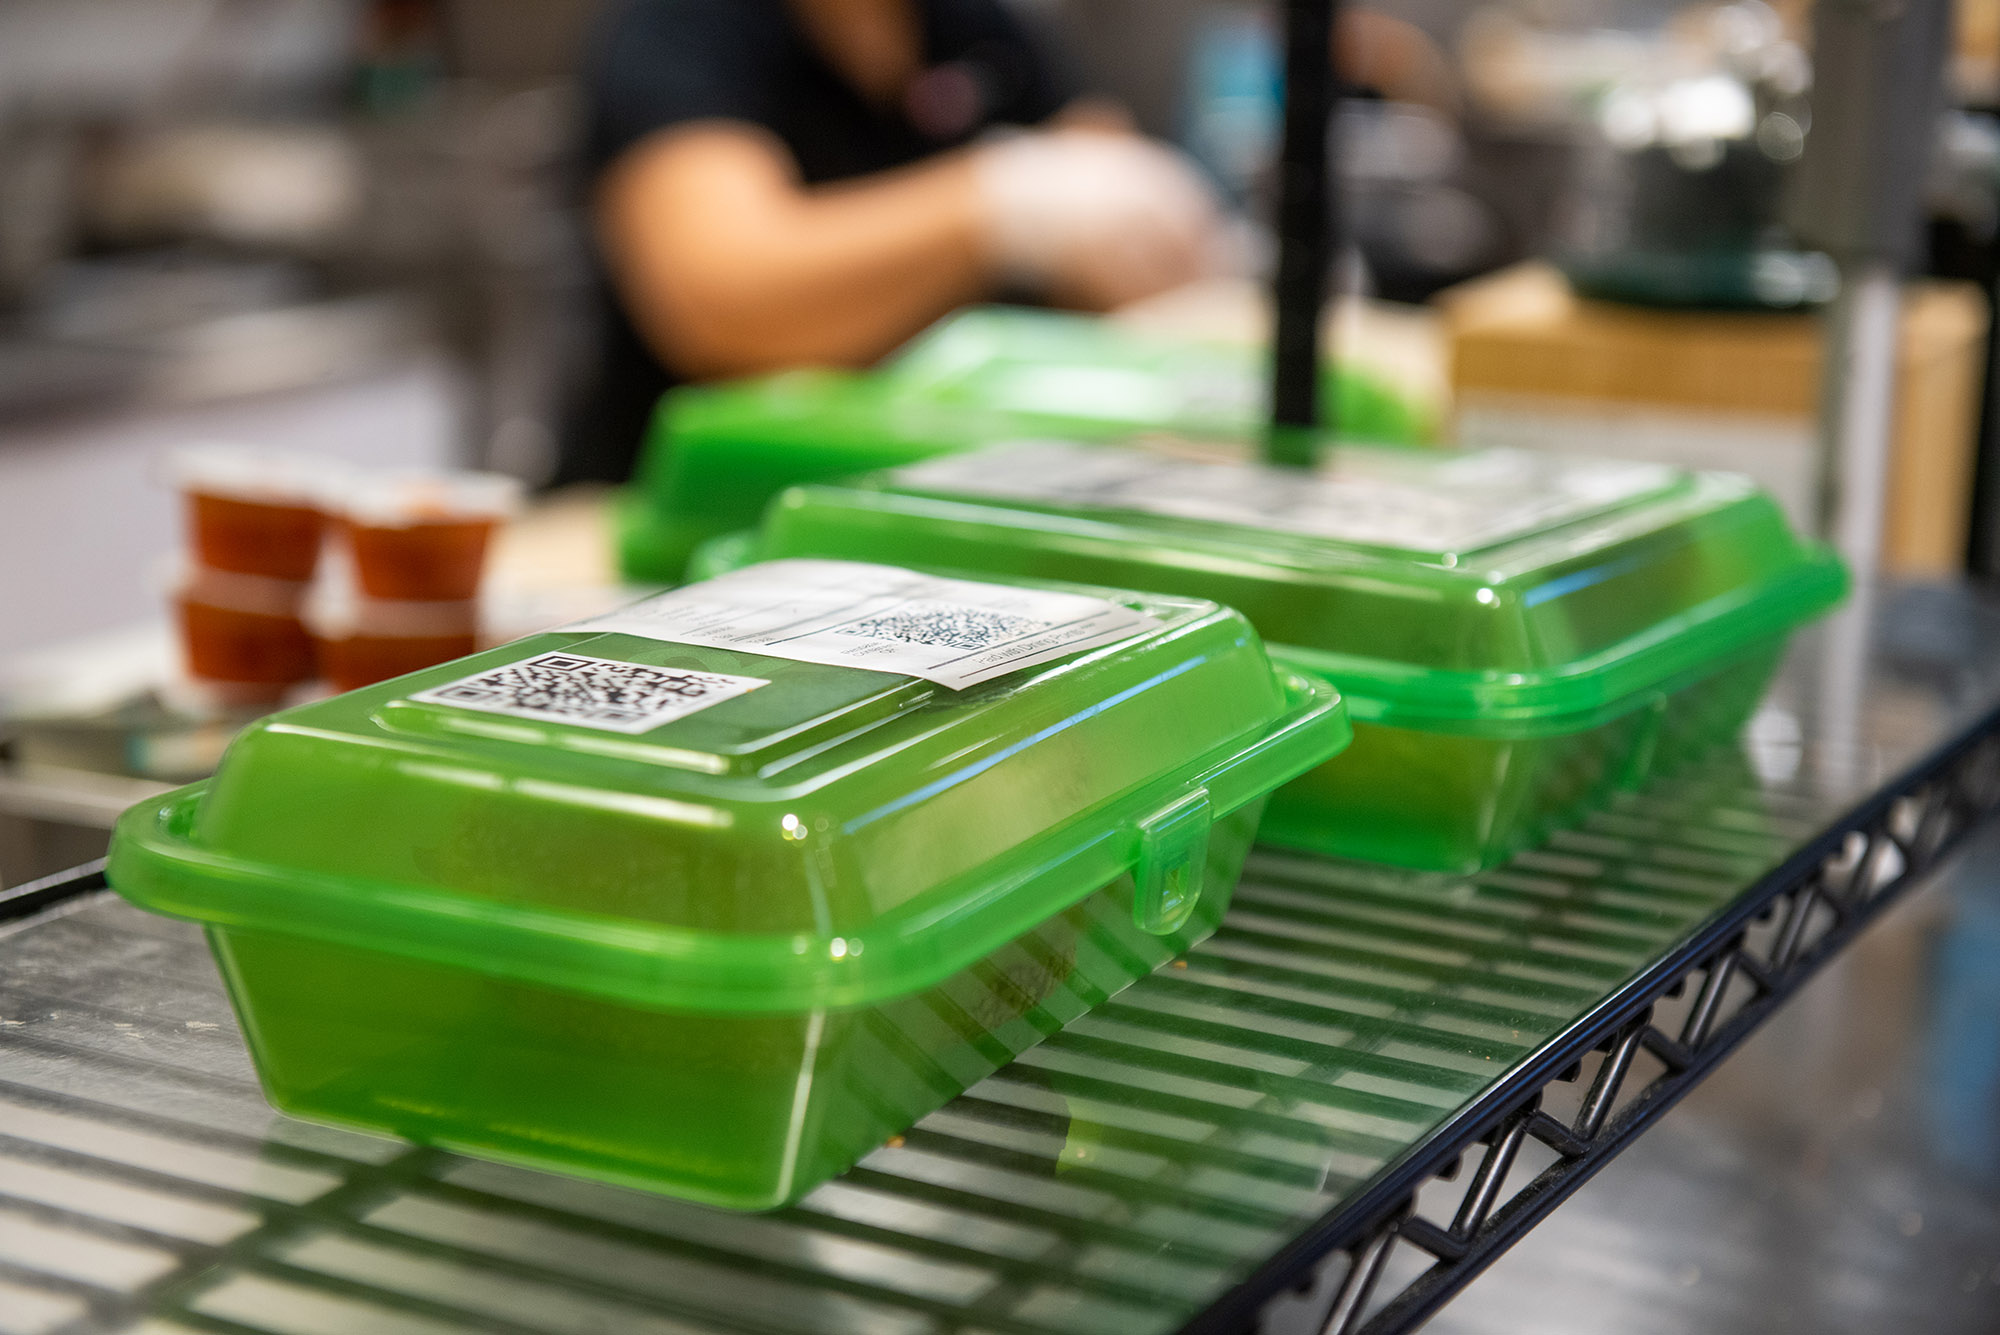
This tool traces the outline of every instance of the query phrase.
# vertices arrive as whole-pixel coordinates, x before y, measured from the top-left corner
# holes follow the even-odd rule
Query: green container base
[[[209,935],[271,1103],[298,1116],[400,1135],[410,1140],[738,1209],[777,1208],[826,1179],[1079,1016],[1214,932],[1228,898],[1205,894],[1187,924],[1170,935],[1149,934],[1135,925],[1129,874],[938,985],[879,1005],[791,1014],[739,1015],[650,1010],[402,957],[258,930],[212,927]],[[1238,877],[1264,805],[1259,800],[1216,821],[1209,836],[1205,883],[1229,887]]]
[[[1517,736],[1438,732],[1356,720],[1349,750],[1282,788],[1272,797],[1259,838],[1268,843],[1333,856],[1446,872],[1483,871],[1586,815],[1617,789],[1632,789],[1736,737],[1755,710],[1778,665],[1785,644],[1781,638],[1726,663],[1715,673],[1607,722],[1570,732],[1549,732],[1545,727]]]

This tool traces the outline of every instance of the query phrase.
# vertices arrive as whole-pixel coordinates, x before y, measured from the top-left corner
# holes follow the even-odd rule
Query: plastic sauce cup
[[[334,465],[309,457],[237,446],[209,445],[177,450],[168,462],[171,479],[184,494],[192,549],[201,565],[213,570],[290,581],[308,581],[314,573],[326,524],[326,504],[336,479]]]
[[[344,527],[361,591],[373,599],[456,601],[472,598],[477,592],[494,528],[518,508],[522,488],[514,479],[492,474],[447,474],[377,478],[349,487],[344,507]]]
[[[299,613],[306,585],[298,582],[198,569],[184,575],[173,593],[187,673],[195,681],[228,685],[233,703],[276,702],[293,686],[314,676],[313,646]]]
[[[321,673],[336,693],[349,691],[472,654],[476,647],[475,635],[469,631],[427,636],[395,636],[357,633],[341,639],[317,641]]]
[[[322,675],[336,692],[344,692],[472,654],[477,648],[477,608],[472,602],[396,601],[364,597],[313,606],[307,613]]]

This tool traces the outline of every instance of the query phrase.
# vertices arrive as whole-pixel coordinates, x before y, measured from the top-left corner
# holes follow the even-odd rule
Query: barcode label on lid
[[[1051,623],[1032,617],[928,600],[914,600],[894,610],[863,618],[838,632],[847,635],[930,647],[971,651],[985,649],[997,643],[1048,629]]]
[[[769,562],[666,594],[565,628],[569,631],[607,632],[829,665],[848,666],[919,677],[955,690],[1151,631],[1161,623],[1137,610],[1090,596],[929,576],[895,567],[842,561],[801,559]]]
[[[763,679],[640,664],[555,651],[500,667],[412,695],[411,700],[543,722],[560,723],[628,734],[641,733],[769,684]]]

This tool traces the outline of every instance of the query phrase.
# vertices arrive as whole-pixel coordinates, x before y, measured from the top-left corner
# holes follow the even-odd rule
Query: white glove
[[[1216,199],[1193,168],[1179,153],[1137,136],[1091,130],[1028,132],[979,147],[974,161],[990,255],[1009,279],[1085,305],[1106,307],[1141,298],[1202,276],[1219,235]]]

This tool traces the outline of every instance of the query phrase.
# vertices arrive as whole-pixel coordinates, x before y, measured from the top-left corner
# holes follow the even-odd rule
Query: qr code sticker
[[[913,600],[891,611],[837,628],[839,634],[970,651],[975,651],[1048,629],[1052,623],[1034,618],[941,601]]]
[[[769,684],[767,680],[690,670],[666,668],[555,651],[517,662],[412,695],[411,700],[543,722],[561,723],[627,734],[641,733]]]

